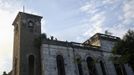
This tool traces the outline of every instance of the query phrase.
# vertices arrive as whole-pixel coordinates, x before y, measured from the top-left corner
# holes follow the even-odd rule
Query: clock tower
[[[19,12],[15,19],[13,23],[14,29],[14,41],[13,58],[13,69],[12,74],[15,75],[41,75],[41,60],[40,49],[36,47],[35,46],[35,39],[37,39],[41,34],[41,21],[42,17],[37,15],[30,14],[22,12]]]

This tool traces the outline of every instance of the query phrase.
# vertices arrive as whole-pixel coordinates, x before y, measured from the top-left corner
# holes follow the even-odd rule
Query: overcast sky
[[[71,41],[82,42],[90,37],[94,34],[98,32],[103,33],[107,30],[113,34],[111,35],[122,37],[123,34],[129,29],[130,29],[134,30],[134,0],[0,0],[0,75],[1,75],[3,71],[7,71],[8,72],[11,70],[12,66],[12,61],[13,41],[13,28],[12,23],[16,16],[18,12],[18,11],[22,11],[23,5],[25,6],[25,12],[35,14],[42,16],[43,16],[42,23],[42,33],[45,32],[48,36],[52,35],[58,39],[61,40],[66,40]]]

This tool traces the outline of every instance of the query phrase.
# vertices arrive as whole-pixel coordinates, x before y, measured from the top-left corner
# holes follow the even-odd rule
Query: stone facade
[[[114,64],[110,58],[112,54],[111,52],[112,48],[114,45],[119,39],[119,38],[114,36],[103,34],[98,33],[94,35],[94,36],[87,40],[83,43],[70,42],[51,39],[47,38],[43,38],[42,40],[43,40],[41,44],[41,48],[36,48],[34,44],[35,44],[34,40],[38,38],[40,36],[41,32],[41,16],[34,15],[32,14],[28,14],[23,12],[19,12],[13,24],[15,28],[14,33],[14,47],[13,64],[12,75],[124,75],[122,74],[118,74]],[[134,74],[131,68],[126,64],[124,64],[125,69],[126,75],[134,75]]]
[[[117,75],[114,64],[110,58],[112,54],[111,51],[112,48],[110,47],[113,47],[114,43],[116,43],[119,38],[118,37],[114,37],[118,39],[115,39],[111,38],[111,40],[105,39],[103,39],[101,38],[96,41],[101,41],[100,43],[101,47],[90,45],[84,45],[87,43],[85,43],[86,41],[83,43],[68,42],[62,41],[53,40],[45,39],[41,47],[41,51],[42,67],[42,75],[58,75],[58,70],[57,65],[56,56],[59,55],[63,56],[64,60],[65,72],[66,75],[80,75],[79,72],[76,60],[78,58],[82,59],[81,60],[83,74],[81,75],[89,75],[87,63],[86,59],[89,57],[93,58],[95,61],[95,66],[97,74],[98,75]],[[125,63],[125,69],[127,73],[127,75],[133,75],[132,69],[127,65]],[[104,74],[102,70],[102,65],[101,67],[100,61],[102,61],[104,66],[104,69],[106,73]],[[96,35],[101,36],[98,33],[94,35]],[[105,45],[106,43],[106,47],[104,47]],[[110,36],[106,37],[109,38],[109,37]],[[104,33],[103,35],[105,35]],[[95,43],[93,44],[95,45]],[[97,44],[99,44],[98,42]]]
[[[41,75],[41,70],[40,49],[37,49],[34,45],[34,40],[40,36],[41,34],[41,18],[43,17],[39,16],[30,14],[22,12],[19,12],[17,16],[16,17],[16,18],[13,23],[14,29],[14,44],[13,65],[13,69],[12,74],[15,75],[29,75],[33,74],[32,71],[33,70],[35,75]],[[31,68],[35,68],[33,69],[31,71]],[[34,62],[31,62],[32,61]]]

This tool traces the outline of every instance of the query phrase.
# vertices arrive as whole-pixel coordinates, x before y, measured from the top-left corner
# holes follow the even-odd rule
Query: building
[[[13,60],[13,64],[12,75],[134,75],[134,74],[131,68],[126,64],[116,64],[112,62],[113,61],[109,59],[112,54],[111,52],[112,48],[114,45],[119,39],[118,37],[99,33],[96,34],[89,39],[87,40],[83,43],[70,42],[57,40],[52,37],[50,38],[45,37],[42,39],[38,39],[41,35],[41,21],[42,17],[37,15],[30,14],[23,12],[19,12],[15,19],[13,23],[14,29],[14,45]],[[42,41],[41,45],[40,41]]]

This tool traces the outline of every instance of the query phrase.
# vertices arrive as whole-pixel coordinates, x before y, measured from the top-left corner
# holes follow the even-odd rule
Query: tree
[[[4,70],[3,75],[7,75],[7,74]]]
[[[128,63],[132,68],[134,72],[134,31],[132,30],[128,30],[128,32],[122,37],[124,38],[118,41],[120,42],[116,43],[116,44],[113,49],[113,51],[112,49],[113,54],[119,55],[121,56],[117,58],[119,59],[116,59],[117,62],[126,63]]]
[[[34,46],[39,49],[40,49],[41,44],[44,38],[45,40],[47,37],[48,36],[44,33],[42,34],[38,37],[34,39]]]

